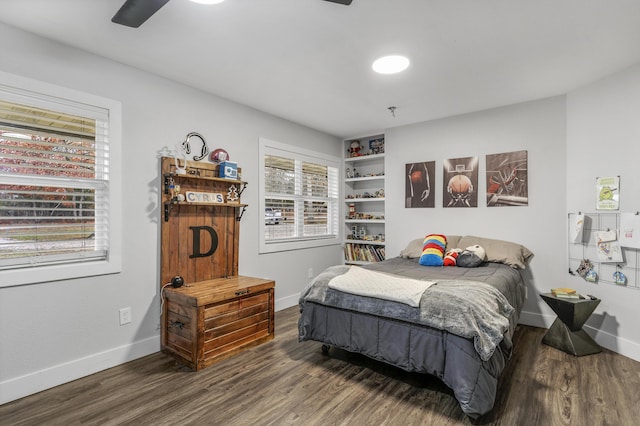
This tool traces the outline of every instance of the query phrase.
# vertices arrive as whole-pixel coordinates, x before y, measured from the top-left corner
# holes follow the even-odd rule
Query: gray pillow
[[[525,269],[527,264],[533,253],[524,246],[519,244],[506,241],[486,238],[473,236],[463,236],[458,243],[458,248],[465,248],[474,245],[480,245],[485,249],[487,261],[497,263],[504,263],[514,268]]]
[[[417,239],[410,241],[406,247],[400,253],[400,257],[407,258],[420,258],[422,254],[423,250],[424,240],[425,236]],[[445,250],[458,247],[458,242],[462,237],[458,235],[446,235],[447,242]]]
[[[410,241],[406,248],[400,252],[400,257],[407,258],[419,258],[422,254],[424,237]]]

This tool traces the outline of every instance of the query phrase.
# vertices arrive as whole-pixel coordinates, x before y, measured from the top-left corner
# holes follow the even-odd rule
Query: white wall
[[[317,273],[326,267],[341,262],[341,250],[339,246],[263,255],[258,255],[258,225],[263,217],[258,210],[258,137],[263,137],[320,151],[337,157],[341,157],[341,143],[336,138],[123,65],[0,24],[1,71],[117,100],[122,102],[124,182],[123,205],[124,252],[122,274],[5,288],[0,288],[0,404],[159,350],[159,195],[159,150],[183,140],[188,132],[197,131],[205,137],[210,148],[225,148],[243,170],[242,177],[250,183],[241,197],[249,206],[241,221],[239,274],[276,279],[276,309],[294,305],[301,290],[308,283],[307,272],[310,267]],[[133,323],[119,327],[118,309],[131,306]]]
[[[396,256],[409,240],[434,232],[449,234],[470,234],[519,242],[536,253],[525,276],[529,294],[521,318],[521,323],[548,328],[556,316],[537,295],[557,286],[570,286],[581,292],[598,296],[602,301],[584,328],[600,345],[640,361],[640,329],[637,324],[636,312],[640,302],[640,290],[604,284],[591,284],[568,274],[567,243],[567,212],[593,212],[595,203],[595,180],[597,176],[621,175],[621,211],[635,212],[640,210],[640,171],[637,165],[640,152],[640,122],[637,115],[640,110],[640,65],[563,96],[386,130],[386,220],[387,254]],[[523,207],[487,208],[481,198],[477,209],[442,208],[442,163],[444,159],[472,156],[480,156],[480,194],[486,194],[484,155],[527,149],[529,160],[529,206]],[[405,209],[404,205],[405,163],[436,161],[436,207],[432,209]]]
[[[385,147],[386,155],[386,225],[387,255],[396,256],[410,240],[431,233],[470,235],[513,241],[524,245],[535,254],[526,275],[529,295],[523,311],[538,315],[545,311],[537,292],[546,292],[563,279],[566,225],[565,220],[565,100],[563,96],[548,99],[499,108],[387,130]],[[486,207],[485,155],[521,150],[528,151],[528,175],[529,205],[517,207]],[[443,208],[442,169],[444,159],[479,156],[479,195],[477,208]],[[431,186],[436,189],[435,208],[404,208],[405,163],[436,161],[436,182]]]
[[[640,210],[640,64],[570,93],[567,97],[567,212],[595,212],[595,178],[601,176],[620,176],[620,212],[636,212]],[[595,324],[599,330],[595,340],[605,341],[610,349],[640,360],[640,330],[637,312],[640,305],[640,289],[622,287],[610,284],[598,284],[588,283],[577,277],[568,277],[567,284],[603,299],[595,314]]]

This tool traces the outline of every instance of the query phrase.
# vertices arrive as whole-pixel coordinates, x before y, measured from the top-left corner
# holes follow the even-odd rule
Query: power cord
[[[164,297],[164,289],[168,286],[172,284],[171,282],[164,284],[161,289],[161,316],[162,316],[164,305],[165,298]]]
[[[168,286],[170,285],[176,288],[180,287],[184,285],[184,280],[181,276],[177,275],[177,276],[173,277],[170,282],[163,285],[161,289],[161,316],[164,311],[163,312],[164,302],[164,289]]]

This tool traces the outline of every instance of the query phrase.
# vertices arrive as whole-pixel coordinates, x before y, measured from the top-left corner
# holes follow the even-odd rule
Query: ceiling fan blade
[[[352,2],[352,0],[325,0],[327,1],[341,4],[346,5],[350,5]]]
[[[115,23],[135,28],[137,28],[148,19],[170,0],[126,0],[125,2],[111,20]]]

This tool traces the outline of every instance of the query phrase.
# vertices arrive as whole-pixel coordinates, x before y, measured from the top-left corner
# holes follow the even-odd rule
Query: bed
[[[298,324],[299,341],[323,342],[323,351],[327,352],[331,346],[362,354],[412,372],[426,373],[438,377],[452,390],[464,413],[470,417],[476,418],[492,410],[496,396],[498,379],[512,353],[512,339],[525,298],[525,285],[521,274],[533,254],[525,247],[517,243],[472,236],[447,236],[446,250],[457,247],[461,250],[472,245],[482,245],[486,260],[476,267],[424,266],[419,263],[423,248],[423,238],[414,240],[397,257],[364,266],[337,265],[326,269],[304,288],[299,301],[301,314]],[[410,290],[407,295],[395,291],[406,285]],[[384,292],[370,294],[366,286]],[[383,293],[389,289],[395,293],[390,298]],[[353,288],[339,286],[353,283]]]

